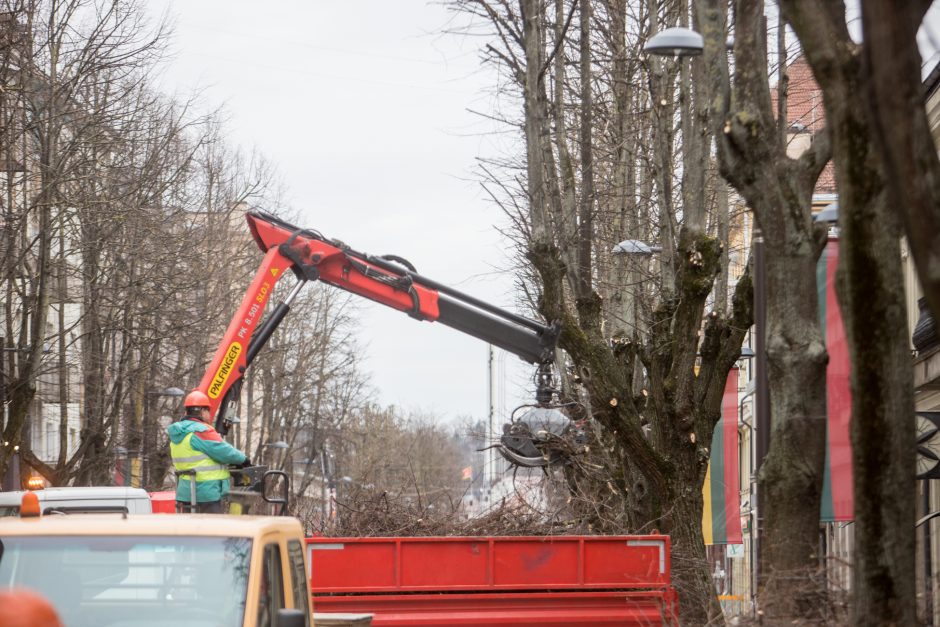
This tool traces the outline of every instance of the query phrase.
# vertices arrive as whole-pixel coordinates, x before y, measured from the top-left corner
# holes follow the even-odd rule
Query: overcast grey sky
[[[512,308],[511,277],[493,271],[507,266],[503,241],[494,227],[503,217],[470,178],[476,157],[496,155],[494,125],[467,111],[492,111],[495,76],[479,67],[477,48],[481,40],[441,34],[451,16],[439,2],[424,0],[281,0],[264,3],[253,0],[149,0],[146,5],[155,18],[168,11],[176,23],[173,58],[165,71],[165,87],[183,94],[202,89],[205,108],[225,107],[232,145],[258,149],[277,166],[290,205],[302,214],[301,226],[315,228],[364,252],[401,255],[413,262],[422,274],[507,308]],[[365,364],[382,403],[434,412],[446,418],[487,415],[487,346],[444,326],[417,322],[404,315],[362,300],[359,307],[360,337],[367,354]],[[529,396],[523,389],[532,370],[505,353],[496,360],[508,370],[500,380],[501,415]],[[937,40],[921,33],[920,42],[931,67],[936,61]],[[936,6],[927,21],[938,23]]]
[[[229,117],[231,144],[260,150],[277,168],[291,206],[301,212],[301,226],[314,228],[363,252],[400,255],[410,260],[421,274],[507,308],[512,308],[511,277],[493,271],[507,265],[503,242],[494,227],[503,217],[470,178],[476,156],[493,155],[492,125],[467,110],[490,111],[494,76],[480,69],[475,40],[440,34],[451,16],[441,5],[424,0],[286,1],[263,3],[251,0],[151,0],[146,5],[156,18],[166,10],[175,21],[174,54],[164,73],[165,88],[184,94],[200,88],[206,109],[223,105]],[[485,417],[487,410],[487,345],[441,325],[418,322],[402,314],[363,300],[359,307],[360,337],[368,355],[365,364],[382,403],[437,413],[446,419],[461,416]],[[512,355],[496,360],[507,366],[508,383],[501,385],[504,410],[512,410],[530,370]]]

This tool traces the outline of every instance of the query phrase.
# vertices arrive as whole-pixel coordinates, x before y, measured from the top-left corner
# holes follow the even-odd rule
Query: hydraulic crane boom
[[[314,230],[301,229],[267,213],[252,210],[246,215],[250,230],[264,257],[241,303],[235,313],[198,388],[208,396],[217,429],[224,434],[227,430],[227,407],[237,398],[245,371],[290,309],[291,304],[306,281],[319,280],[404,312],[419,320],[441,323],[502,348],[539,367],[538,403],[547,403],[551,400],[550,373],[559,332],[558,323],[547,325],[504,310],[419,275],[407,261],[393,256],[378,257],[358,252],[338,241],[326,238]],[[290,270],[299,280],[283,302],[262,322],[262,314],[276,284]]]

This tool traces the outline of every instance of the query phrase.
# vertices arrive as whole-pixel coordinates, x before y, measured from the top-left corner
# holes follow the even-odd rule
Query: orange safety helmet
[[[209,399],[205,393],[197,389],[190,392],[186,397],[184,403],[184,407],[188,408],[203,407],[210,408],[210,403]]]
[[[52,604],[40,594],[24,588],[16,588],[0,592],[0,623],[6,627],[63,627],[63,624]]]

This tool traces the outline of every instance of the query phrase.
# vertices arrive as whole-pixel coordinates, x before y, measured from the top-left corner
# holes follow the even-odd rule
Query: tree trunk
[[[922,61],[918,50],[917,33],[922,19],[932,3],[924,1],[895,2],[888,0],[863,0],[861,4],[863,21],[864,100],[874,141],[883,164],[892,206],[901,215],[921,285],[935,320],[940,320],[940,161],[925,107],[925,95],[921,74]]]
[[[554,2],[555,40],[546,52],[543,31],[552,22],[546,1],[521,0],[521,16],[512,4],[469,0],[459,5],[493,22],[504,50],[487,45],[487,53],[509,69],[524,98],[525,182],[524,198],[512,199],[525,209],[522,223],[527,257],[537,273],[538,310],[545,319],[561,323],[560,345],[582,388],[577,391],[594,420],[584,428],[598,432],[598,454],[608,465],[593,477],[575,462],[566,477],[574,484],[592,482],[607,495],[588,494],[606,505],[605,513],[594,517],[604,531],[645,533],[657,528],[673,536],[674,579],[680,590],[683,622],[698,626],[721,616],[708,568],[702,536],[702,489],[712,432],[718,419],[727,374],[740,355],[741,342],[750,324],[750,281],[740,281],[732,314],[705,311],[720,264],[720,246],[707,231],[706,206],[676,208],[675,64],[655,61],[653,113],[645,96],[628,87],[638,79],[629,74],[623,45],[636,31],[625,23],[627,9],[622,3]],[[625,234],[656,244],[658,278],[626,268],[639,260],[625,259],[613,284],[603,283],[614,243],[601,237]],[[661,12],[653,0],[642,5],[638,29],[643,34],[677,18],[682,3],[669,3]],[[624,276],[665,286],[651,302],[605,306],[605,292],[647,294],[655,290],[622,282]],[[702,170],[691,174],[687,183],[688,203],[706,203],[702,181],[708,168],[702,143],[686,165]],[[563,48],[573,49],[567,25],[580,5],[580,64],[576,70],[565,64]],[[608,28],[607,16],[618,26],[609,35],[613,56],[602,52],[591,58],[592,27]],[[597,82],[610,80],[603,70],[606,55],[616,58],[613,115],[604,89],[595,91]],[[567,157],[565,121],[578,124],[580,164]],[[651,155],[638,151],[639,164],[629,163],[632,146],[652,145]],[[545,75],[554,77],[554,100],[546,96]],[[569,214],[572,206],[581,207],[576,219]],[[600,212],[613,205],[613,219]],[[694,122],[689,134],[702,139]],[[644,171],[639,185],[632,169]],[[589,22],[591,3],[599,15]],[[580,204],[570,204],[572,190]],[[694,214],[691,226],[683,222]]]
[[[771,415],[770,448],[758,474],[759,515],[765,523],[760,531],[760,609],[768,620],[813,620],[819,617],[818,600],[825,592],[817,575],[818,553],[817,549],[826,426],[825,383],[826,356],[818,314],[815,265],[819,250],[811,219],[812,190],[827,158],[825,137],[814,143],[814,149],[797,159],[790,158],[772,111],[767,68],[766,28],[762,2],[739,0],[735,3],[734,92],[729,78],[725,45],[727,33],[724,5],[720,0],[702,0],[697,4],[704,34],[712,129],[717,141],[721,174],[735,187],[753,211],[766,240],[767,329],[756,329],[766,336]]]
[[[914,486],[915,465],[913,388],[900,253],[900,230],[895,210],[887,204],[883,166],[859,94],[864,93],[864,76],[842,13],[828,11],[829,20],[818,19],[827,10],[823,3],[810,0],[786,0],[781,7],[799,37],[815,76],[823,91],[827,118],[832,131],[833,153],[839,194],[840,260],[838,291],[852,363],[851,384],[853,408],[851,428],[856,530],[856,559],[852,615],[854,625],[911,625],[916,623],[914,540],[915,493]]]
[[[851,198],[840,190],[843,268],[839,282],[839,301],[844,315],[852,367],[851,385],[853,408],[851,431],[856,527],[856,562],[852,614],[854,625],[915,625],[916,616],[914,519],[916,510],[914,482],[915,465],[913,388],[899,243],[900,235],[895,211],[888,207],[883,192],[856,209]]]
[[[579,0],[580,14],[580,70],[579,77],[581,84],[580,103],[581,195],[578,213],[578,278],[576,284],[576,293],[579,299],[589,297],[593,287],[594,225],[595,198],[593,144],[592,136],[593,116],[591,33],[591,25],[592,7],[591,0]]]
[[[680,596],[680,617],[684,625],[701,625],[714,624],[721,620],[722,612],[706,555],[702,526],[703,497],[702,492],[707,457],[704,464],[699,460],[688,460],[687,465],[683,464],[685,470],[695,472],[678,472],[675,480],[670,481],[671,496],[667,500],[672,505],[666,517],[667,522],[661,530],[669,535],[672,548],[672,561],[673,583]]]
[[[541,22],[543,18],[540,0],[522,0],[523,42],[527,62],[522,79],[524,87],[525,128],[527,183],[531,237],[534,242],[543,243],[551,241],[547,202],[546,175],[546,165],[543,156],[543,142],[548,141],[548,137],[543,137],[543,129],[547,129],[542,65],[543,27]]]
[[[815,288],[816,254],[811,242],[771,236],[767,245],[767,352],[771,418],[770,448],[759,471],[758,483],[759,505],[764,526],[761,530],[761,610],[768,619],[797,618],[814,620],[819,618],[825,595],[825,578],[818,573],[819,528],[826,441],[826,397],[825,378],[827,357],[820,329],[817,296]]]

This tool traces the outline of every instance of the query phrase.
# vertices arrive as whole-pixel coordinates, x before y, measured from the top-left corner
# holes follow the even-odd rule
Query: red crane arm
[[[266,253],[262,262],[232,319],[197,389],[205,393],[209,397],[211,411],[214,416],[226,393],[233,384],[241,378],[247,366],[248,346],[259,324],[264,310],[277,282],[294,263],[281,255],[276,247]]]
[[[314,231],[305,231],[260,212],[250,212],[247,217],[252,234],[261,249],[266,252],[273,248],[287,248],[290,252],[286,253],[303,268],[315,268],[315,276],[305,276],[309,279],[317,279],[401,311],[409,312],[423,320],[433,321],[438,318],[437,291],[413,284],[417,297],[409,296],[408,291],[402,289],[408,281],[402,282],[400,275],[380,268],[361,258],[341,243],[327,240]]]
[[[235,313],[198,388],[209,397],[217,428],[224,433],[227,405],[236,399],[246,369],[289,310],[290,304],[307,280],[319,280],[406,313],[420,320],[437,321],[510,351],[531,363],[548,364],[553,360],[560,325],[546,325],[504,310],[418,275],[405,260],[394,257],[377,257],[357,252],[338,241],[325,238],[316,231],[298,228],[274,216],[260,212],[248,212],[247,219],[252,235],[265,255],[241,303]],[[287,298],[261,323],[261,318],[275,285],[290,270],[300,279]]]

